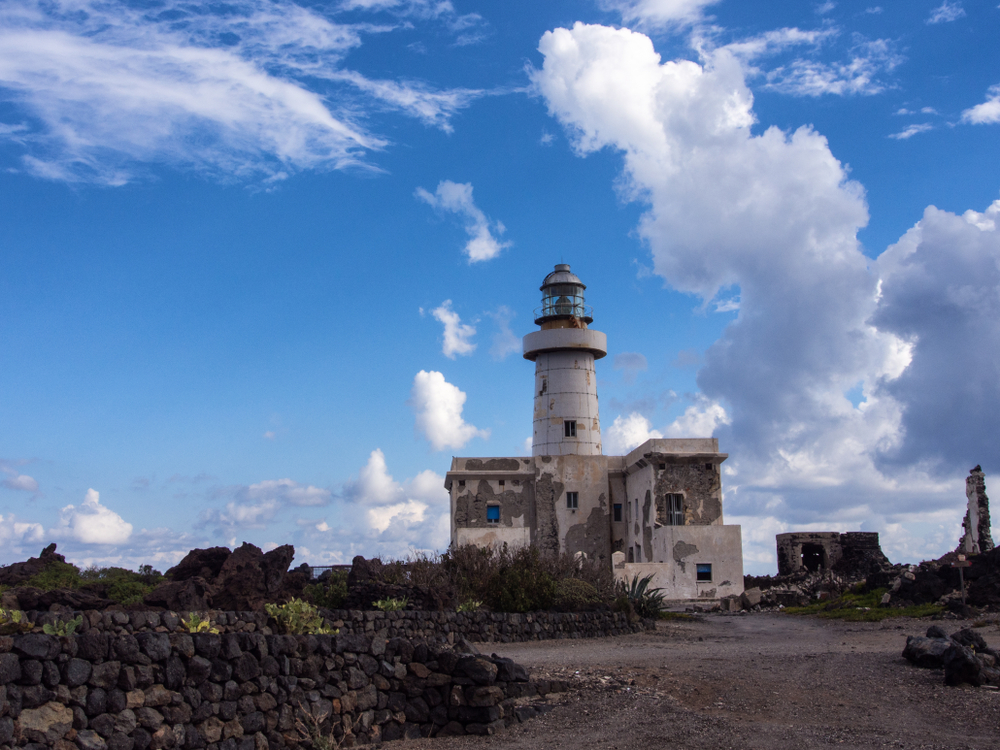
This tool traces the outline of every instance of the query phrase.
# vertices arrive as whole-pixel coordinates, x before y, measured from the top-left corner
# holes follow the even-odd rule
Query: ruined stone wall
[[[392,739],[472,733],[487,734],[535,712],[523,699],[565,689],[561,683],[529,683],[527,672],[509,659],[480,657],[405,639],[364,633],[329,636],[279,636],[245,632],[220,635],[147,632],[114,635],[95,631],[63,638],[39,634],[0,637],[0,747],[53,748],[57,750],[160,750],[164,748],[222,750],[276,750],[302,739],[301,729],[315,728],[346,746]]]

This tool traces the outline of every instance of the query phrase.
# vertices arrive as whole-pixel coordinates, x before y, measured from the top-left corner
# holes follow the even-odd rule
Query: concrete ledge
[[[551,329],[536,331],[523,336],[523,358],[534,361],[539,354],[549,351],[578,349],[592,353],[595,359],[603,358],[607,353],[607,338],[603,332],[589,329]]]

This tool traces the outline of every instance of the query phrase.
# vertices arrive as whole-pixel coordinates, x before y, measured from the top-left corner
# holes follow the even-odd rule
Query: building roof
[[[557,264],[554,271],[547,275],[544,280],[540,290],[544,290],[547,286],[559,284],[574,284],[586,289],[586,285],[574,274],[570,270],[570,264]]]

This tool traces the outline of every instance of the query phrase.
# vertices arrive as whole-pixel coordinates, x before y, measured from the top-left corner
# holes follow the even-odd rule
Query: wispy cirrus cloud
[[[465,230],[469,237],[464,250],[471,263],[488,260],[497,256],[505,248],[510,246],[511,242],[501,242],[498,238],[507,230],[501,221],[491,221],[473,200],[473,187],[471,183],[456,183],[450,180],[443,180],[438,185],[435,192],[431,193],[422,187],[417,188],[415,196],[437,210],[456,214],[464,219]]]
[[[223,7],[170,0],[151,9],[120,2],[41,3],[36,0],[13,0],[0,8],[0,99],[11,104],[17,121],[0,124],[0,137],[23,145],[21,168],[42,178],[64,181],[120,185],[136,178],[149,163],[166,164],[224,180],[280,180],[303,169],[371,168],[367,157],[388,143],[364,124],[364,114],[374,107],[389,107],[447,131],[449,118],[477,95],[469,91],[440,92],[418,82],[374,81],[341,66],[345,54],[362,43],[361,34],[388,31],[383,27],[338,23],[315,9],[273,0],[238,0]]]
[[[944,0],[941,5],[933,9],[930,15],[925,22],[928,25],[951,22],[965,16],[966,12],[960,2],[948,2],[948,0]]]
[[[913,124],[908,126],[901,131],[887,136],[890,138],[898,140],[906,140],[917,134],[929,131],[934,129],[934,126],[928,123],[921,123],[919,124]]]

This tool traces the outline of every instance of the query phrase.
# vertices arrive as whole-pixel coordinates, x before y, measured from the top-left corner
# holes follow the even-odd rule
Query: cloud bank
[[[654,271],[675,289],[699,296],[705,303],[739,294],[739,314],[707,352],[697,378],[702,396],[662,434],[669,436],[716,434],[729,452],[727,503],[731,516],[780,519],[797,527],[836,521],[884,531],[887,547],[922,555],[942,552],[933,545],[954,543],[939,527],[963,505],[961,478],[975,462],[1000,469],[1000,452],[983,433],[985,416],[1000,411],[995,342],[998,334],[997,207],[960,216],[931,209],[911,232],[875,262],[863,255],[856,233],[869,221],[864,192],[830,151],[825,137],[806,126],[787,133],[773,126],[756,135],[747,66],[727,48],[704,51],[702,62],[661,60],[646,36],[628,30],[580,24],[546,33],[538,44],[545,63],[531,75],[537,90],[581,157],[606,148],[621,154],[623,195],[648,206],[638,228],[651,253]],[[604,440],[623,449],[659,432],[639,413],[616,419]],[[913,531],[933,518],[937,527]]]

